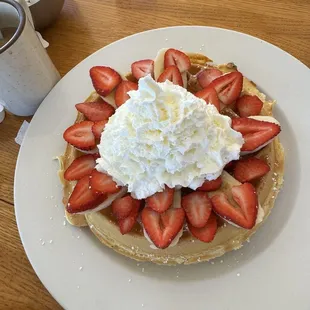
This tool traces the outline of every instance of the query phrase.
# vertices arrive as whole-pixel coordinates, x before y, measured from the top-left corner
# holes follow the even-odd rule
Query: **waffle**
[[[270,172],[258,181],[255,186],[261,208],[259,213],[260,221],[250,230],[245,229],[221,222],[213,242],[205,243],[193,238],[186,229],[176,246],[161,250],[152,248],[148,240],[144,237],[142,227],[137,223],[131,233],[125,235],[121,234],[109,207],[101,211],[84,215],[65,213],[66,217],[69,223],[75,226],[88,226],[94,234],[102,243],[123,255],[139,261],[149,261],[158,264],[174,265],[179,264],[189,264],[206,261],[218,257],[231,250],[240,248],[245,241],[250,238],[268,217],[274,205],[278,193],[283,183],[284,163],[284,151],[279,139],[275,138],[272,142],[256,154],[256,157],[264,159],[270,165]],[[63,177],[64,172],[74,159],[83,154],[68,144],[64,155],[59,157],[60,167],[59,176],[64,186],[63,201],[65,206],[76,182],[66,181]],[[272,116],[272,110],[275,102],[266,100],[266,96],[259,91],[253,82],[244,77],[242,93],[258,96],[264,103],[261,115]],[[190,71],[193,75],[206,66],[213,66],[211,59],[199,54],[189,54],[192,66]],[[222,178],[223,182],[221,190],[228,193],[231,187],[240,183],[227,172],[223,171]],[[216,66],[223,72],[237,71],[237,67],[233,63]],[[195,92],[195,80],[188,79],[188,90]],[[95,92],[88,97],[86,101],[95,101],[100,98]],[[78,112],[76,123],[84,120],[84,115]],[[225,114],[235,113],[228,108]],[[127,79],[134,80],[132,76],[128,75]],[[211,197],[217,191],[209,193]]]

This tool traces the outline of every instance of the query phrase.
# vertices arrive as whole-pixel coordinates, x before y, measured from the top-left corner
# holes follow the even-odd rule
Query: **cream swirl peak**
[[[179,186],[195,189],[200,186],[206,180],[212,180],[220,176],[224,167],[228,162],[238,159],[243,141],[242,135],[231,128],[231,119],[218,113],[217,109],[211,104],[206,104],[204,100],[196,97],[185,89],[168,81],[161,83],[156,82],[149,76],[140,79],[138,91],[129,91],[130,98],[127,102],[117,109],[115,114],[111,116],[101,136],[101,141],[98,146],[101,157],[97,161],[97,169],[102,172],[107,172],[120,186],[127,186],[133,197],[143,199],[163,190],[166,185],[172,188]]]

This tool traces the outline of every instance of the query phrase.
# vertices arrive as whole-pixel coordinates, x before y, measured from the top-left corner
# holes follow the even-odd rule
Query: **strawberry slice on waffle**
[[[117,87],[115,93],[115,103],[117,107],[119,107],[126,102],[129,98],[128,92],[132,90],[137,90],[138,88],[138,84],[130,81],[122,81]]]
[[[230,72],[232,73],[225,74],[219,77],[212,81],[209,85],[209,87],[213,87],[216,91],[221,102],[226,105],[232,104],[239,97],[242,90],[243,82],[243,77],[241,73],[239,72]]]
[[[143,59],[145,60],[140,60],[133,63],[132,62],[131,69],[132,75],[138,80],[143,77],[149,74],[152,76],[154,75],[154,61],[150,59]]]
[[[155,211],[149,207],[145,207],[141,213],[141,217],[144,228],[150,238],[157,248],[164,249],[168,247],[183,227],[185,216],[185,211],[181,208],[172,208],[161,214]]]
[[[94,122],[90,121],[83,121],[75,124],[66,129],[63,135],[63,138],[70,144],[79,149],[84,150],[90,150],[94,148],[95,148],[96,144],[95,137],[92,131],[92,128],[94,124]]]
[[[189,223],[188,224],[188,228],[192,235],[202,242],[206,242],[207,243],[211,242],[214,238],[216,234],[218,225],[217,226],[217,221],[216,217],[214,213],[211,213],[211,214],[205,226],[200,228],[195,227]]]
[[[260,178],[267,174],[270,170],[270,168],[268,164],[263,160],[255,157],[248,157],[250,158],[245,158],[240,160],[236,162],[234,170],[234,177],[239,181],[242,183],[248,182],[259,179]]]
[[[218,97],[218,95],[215,89],[211,86],[197,92],[195,95],[195,96],[203,99],[207,102],[206,103],[212,104],[216,107],[219,112],[220,110],[220,101]]]
[[[91,121],[96,122],[106,120],[112,115],[114,114],[115,110],[111,105],[106,102],[102,100],[101,102],[87,102],[76,104],[76,108],[79,112],[83,113],[86,118]]]
[[[70,196],[66,209],[68,213],[80,213],[94,209],[101,203],[106,199],[106,195],[101,193],[96,193],[93,191],[91,189],[89,176],[85,176],[79,180],[74,188],[74,189]]]
[[[257,120],[250,118],[233,118],[232,121],[232,128],[237,131],[241,133],[244,139],[244,143],[240,151],[249,152],[255,152],[265,146],[273,140],[281,131],[281,127],[277,124],[270,122],[263,121]]]
[[[215,195],[211,198],[213,206],[213,210],[221,217],[226,220],[238,226],[246,229],[250,229],[254,227],[256,222],[258,207],[258,200],[257,195],[255,189],[253,185],[249,183],[245,183],[240,185],[231,187],[231,192],[233,200],[230,202],[227,196],[223,191]]]
[[[181,203],[184,210],[186,214],[187,221],[193,226],[199,228],[204,227],[208,221],[212,210],[212,205],[211,201],[206,192],[197,191],[187,195],[183,197]]]
[[[172,83],[176,85],[183,86],[183,80],[181,74],[177,66],[171,65],[173,66],[168,66],[164,71],[158,78],[157,82],[164,82],[167,80],[171,81]]]
[[[155,211],[159,213],[163,213],[164,212],[172,205],[174,196],[174,189],[170,189],[167,185],[164,190],[162,192],[158,192],[151,196],[146,199],[146,205]]]
[[[252,116],[259,115],[261,111],[263,106],[263,102],[256,96],[246,95],[244,95],[237,99],[236,106],[240,117],[247,117]]]
[[[99,156],[99,154],[86,154],[88,155],[83,155],[75,159],[74,160],[66,170],[64,174],[64,177],[67,181],[78,180],[85,176],[90,175],[96,165],[96,160]]]
[[[208,68],[201,71],[197,74],[197,78],[199,85],[203,88],[205,88],[210,85],[211,82],[219,77],[223,74],[219,69],[215,68]]]
[[[189,58],[186,54],[181,51],[171,48],[165,52],[164,59],[164,68],[166,69],[171,66],[175,66],[179,69],[180,73],[182,73],[190,69],[191,65],[190,59]]]
[[[121,83],[122,79],[119,73],[117,72],[113,69],[109,67],[103,66],[95,66],[90,69],[90,76],[94,87],[97,93],[101,96],[107,96],[115,89],[117,85]]]

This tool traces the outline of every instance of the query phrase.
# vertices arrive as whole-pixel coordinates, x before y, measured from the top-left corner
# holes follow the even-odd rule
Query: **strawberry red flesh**
[[[117,107],[121,106],[123,104],[130,98],[128,94],[129,91],[138,89],[138,84],[130,81],[122,81],[118,86],[116,89],[115,94],[115,103]]]
[[[160,76],[158,77],[157,82],[164,82],[167,80],[171,81],[173,84],[178,85],[183,87],[183,82],[181,74],[179,70],[176,66],[168,66]]]
[[[154,61],[150,59],[147,59],[138,61],[132,63],[131,68],[132,75],[138,80],[143,77],[149,74],[152,76],[153,76],[154,72]]]
[[[209,85],[215,89],[221,102],[226,105],[231,104],[235,101],[236,101],[240,94],[242,90],[243,82],[243,77],[241,73],[239,72],[233,72],[223,75],[212,81]]]
[[[118,224],[120,229],[120,231],[123,235],[129,233],[133,228],[137,221],[138,216],[140,207],[141,201],[133,199],[132,207],[131,211],[127,217],[123,218],[118,220]]]
[[[76,158],[66,170],[64,174],[64,178],[69,181],[76,180],[78,180],[85,176],[90,175],[93,169],[95,168],[96,164],[96,158],[98,158],[98,155],[91,154],[87,154]]]
[[[114,114],[115,110],[111,105],[104,101],[100,101],[102,102],[87,102],[76,104],[76,108],[79,112],[83,113],[86,118],[91,121],[96,122],[106,120],[112,115]]]
[[[267,163],[263,160],[258,158],[253,157],[249,157],[249,158],[242,159],[238,161],[237,162],[235,166],[234,172],[234,176],[239,182],[243,183],[252,181],[260,178],[267,174],[270,170],[270,168]]]
[[[206,88],[211,82],[222,75],[222,73],[219,69],[215,68],[208,68],[201,71],[197,74],[197,78],[198,82],[202,88]]]
[[[129,216],[132,211],[132,210],[136,209],[137,205],[140,207],[140,201],[133,198],[129,195],[124,196],[124,197],[116,199],[112,204],[112,210],[113,214],[118,220],[123,219]]]
[[[176,236],[180,231],[183,227],[185,216],[184,210],[181,208],[172,208],[161,214],[146,206],[141,213],[141,217],[144,228],[150,238],[157,248],[163,249],[168,247]]]
[[[103,66],[95,66],[90,69],[90,76],[94,87],[96,91],[100,96],[104,96],[104,97],[110,94],[122,80],[121,76],[113,69],[109,67]]]
[[[263,102],[256,96],[247,95],[243,95],[243,96],[237,99],[236,105],[238,112],[241,117],[247,117],[252,116],[259,115],[263,106]]]
[[[112,177],[104,173],[102,173],[94,169],[91,174],[90,179],[90,184],[92,191],[97,192],[108,194],[117,193],[120,189],[117,185],[113,180]]]
[[[217,179],[209,181],[207,180],[198,188],[197,189],[197,190],[204,191],[214,191],[220,188],[222,183],[222,179],[221,176],[217,178]]]
[[[164,212],[172,205],[174,196],[174,189],[172,189],[166,186],[163,192],[159,192],[147,198],[146,201],[147,206],[151,208],[155,211],[159,213],[163,213]]]
[[[96,139],[100,139],[101,138],[101,134],[103,131],[105,126],[108,121],[109,120],[102,120],[104,121],[95,122],[93,126],[92,127],[92,131]]]
[[[206,225],[205,226],[201,228],[197,228],[188,223],[188,228],[192,235],[202,242],[207,242],[205,243],[211,242],[214,238],[216,234],[217,230],[217,221],[216,217],[214,213],[211,213],[211,214]]]
[[[219,112],[220,110],[220,101],[218,97],[217,93],[213,87],[208,87],[204,89],[197,92],[195,95],[197,97],[204,99],[206,103],[212,104],[216,107]]]
[[[258,208],[258,200],[257,195],[255,189],[251,183],[245,183],[240,185],[232,187],[231,191],[233,199],[237,203],[239,207],[235,207],[229,202],[226,194],[222,192],[216,195],[211,198],[213,206],[213,210],[220,216],[225,219],[243,228],[250,229],[254,227],[256,221]]]
[[[189,57],[184,53],[178,50],[170,48],[165,52],[164,59],[164,67],[165,69],[171,66],[176,66],[179,70],[182,73],[190,69],[191,65],[191,63]]]
[[[237,131],[241,133],[245,141],[241,149],[243,151],[254,151],[258,149],[270,141],[279,134],[281,130],[280,126],[274,123],[270,122],[261,121],[249,118],[233,118],[232,121],[232,128]]]
[[[206,192],[197,191],[189,194],[183,197],[181,203],[186,215],[188,221],[193,227],[201,228],[205,226],[210,216],[212,209],[212,205],[211,201]]]
[[[90,210],[96,208],[100,204],[106,199],[106,195],[99,193],[94,193],[90,188],[89,176],[85,176],[79,180],[74,188],[74,189],[69,198],[68,205],[67,203],[66,209],[68,213],[78,213]]]
[[[84,150],[89,150],[93,149],[96,145],[95,137],[92,131],[92,127],[94,123],[90,121],[83,121],[75,124],[66,129],[63,135],[64,139],[70,144],[77,148]]]

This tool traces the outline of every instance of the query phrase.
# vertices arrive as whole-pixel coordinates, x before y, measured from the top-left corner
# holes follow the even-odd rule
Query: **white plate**
[[[307,310],[310,305],[310,255],[309,238],[310,234],[309,179],[310,168],[309,153],[310,149],[309,94],[310,73],[308,68],[296,59],[278,48],[261,40],[244,34],[217,28],[188,26],[160,29],[137,34],[109,45],[87,58],[66,75],[49,94],[34,116],[19,154],[15,179],[15,203],[17,222],[24,247],[33,267],[43,283],[61,305],[67,309],[162,309],[195,310],[206,309],[236,309],[243,310],[270,309]],[[286,150],[285,185],[267,222],[242,250],[232,252],[210,263],[175,267],[162,267],[146,263],[140,264],[119,255],[102,245],[85,229],[64,226],[61,186],[56,174],[57,162],[52,160],[55,155],[62,154],[66,145],[62,138],[63,131],[74,122],[76,115],[74,105],[84,100],[93,89],[88,72],[93,65],[108,65],[121,72],[127,72],[133,61],[145,58],[154,58],[158,49],[164,47],[175,47],[187,51],[204,53],[219,63],[234,61],[245,75],[257,83],[264,92],[279,102],[274,114],[282,126],[281,139]]]

